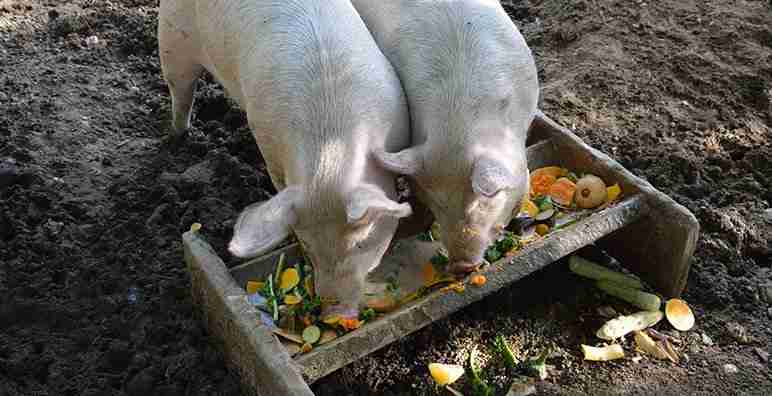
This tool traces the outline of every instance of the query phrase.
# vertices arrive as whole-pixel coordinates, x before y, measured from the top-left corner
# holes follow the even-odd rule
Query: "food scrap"
[[[565,177],[561,177],[554,182],[549,188],[547,194],[553,201],[562,206],[567,207],[571,206],[574,199],[576,189],[576,185],[569,179]]]
[[[576,194],[575,199],[576,203],[579,208],[594,208],[599,206],[606,201],[608,195],[606,186],[602,179],[593,175],[587,175],[578,180],[576,187]]]
[[[486,250],[485,259],[490,262],[509,256],[529,243],[576,222],[590,215],[593,210],[609,206],[618,201],[622,193],[621,187],[616,183],[608,187],[599,176],[584,173],[580,179],[568,169],[557,166],[548,166],[533,170],[530,175],[530,191],[524,198],[517,214],[494,243]]]
[[[298,271],[294,268],[288,268],[282,273],[281,278],[280,288],[285,291],[294,288],[299,282],[299,278]]]
[[[636,346],[643,352],[658,359],[669,360],[676,362],[677,357],[670,354],[667,347],[655,341],[644,331],[634,331]]]
[[[252,281],[248,281],[246,287],[246,291],[248,295],[252,295],[258,293],[258,291],[264,287],[264,283],[262,282]]]
[[[293,263],[287,263],[284,254],[282,254],[273,273],[267,275],[264,280],[252,279],[247,281],[245,287],[249,303],[257,309],[258,314],[256,319],[270,328],[282,341],[284,345],[293,345],[286,349],[291,355],[308,352],[318,345],[328,342],[348,332],[359,328],[365,323],[374,319],[378,315],[374,309],[367,308],[360,312],[358,318],[342,318],[336,315],[322,316],[322,299],[314,293],[313,274],[313,266],[302,257]]]
[[[663,313],[661,309],[661,301],[660,296],[643,291],[645,285],[639,279],[610,269],[575,255],[569,258],[569,268],[576,274],[594,281],[597,287],[607,293],[643,310],[629,315],[622,315],[607,321],[596,333],[596,337],[609,341],[615,341],[630,333],[634,334],[636,348],[645,354],[656,358],[678,363],[681,357],[672,343],[681,344],[681,340],[657,331],[653,327],[666,317],[668,322],[678,331],[688,331],[694,326],[695,320],[693,313],[684,300],[673,298],[667,301]],[[623,357],[623,352],[618,344],[604,348],[619,348],[618,351],[604,352],[582,344],[586,360],[608,360],[606,355],[602,356],[597,354],[610,353],[617,358]],[[637,362],[641,356],[632,359]]]
[[[662,319],[663,315],[661,311],[641,311],[634,314],[626,316],[622,316],[612,319],[607,322],[597,331],[596,336],[605,340],[612,341],[622,337],[634,331],[643,330],[656,324]]]
[[[666,301],[665,314],[669,323],[677,330],[682,331],[688,331],[695,325],[695,319],[693,314],[686,302],[680,299],[674,298]]]
[[[470,282],[472,285],[477,286],[483,286],[487,281],[486,277],[480,274],[476,274],[471,277]]]
[[[428,367],[430,374],[436,383],[441,386],[449,385],[457,381],[464,373],[464,368],[460,365],[436,363],[430,363]]]
[[[643,289],[643,283],[638,279],[612,270],[576,255],[572,255],[569,259],[569,267],[571,271],[581,276],[599,281],[604,280],[626,287],[636,289]]]
[[[613,344],[603,347],[594,347],[586,345],[581,345],[585,360],[596,361],[607,361],[617,359],[624,358],[624,351],[619,344]]]
[[[602,280],[596,283],[599,288],[608,294],[621,299],[641,309],[651,311],[656,311],[660,309],[661,303],[661,299],[656,295],[639,290],[626,287],[610,281]]]

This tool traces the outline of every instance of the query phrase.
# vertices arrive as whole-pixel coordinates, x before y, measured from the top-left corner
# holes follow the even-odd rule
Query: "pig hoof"
[[[181,131],[177,131],[171,128],[162,138],[162,142],[167,145],[175,147],[182,145],[186,141],[189,134],[189,130],[187,129]]]
[[[324,318],[332,316],[337,316],[343,319],[354,319],[358,318],[359,314],[358,310],[356,308],[348,307],[341,305],[335,305],[330,307],[324,308],[322,311],[321,317]]]
[[[452,263],[448,266],[448,271],[453,274],[457,275],[461,275],[475,271],[480,265],[469,262],[463,261],[460,261]]]

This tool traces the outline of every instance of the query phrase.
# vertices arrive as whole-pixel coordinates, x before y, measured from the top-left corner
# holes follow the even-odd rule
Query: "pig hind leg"
[[[197,61],[198,49],[194,44],[190,33],[183,29],[163,22],[159,26],[159,52],[164,78],[169,88],[172,101],[173,118],[172,122],[173,134],[177,136],[182,136],[190,126],[190,119],[194,97],[195,86],[198,78],[205,68]]]

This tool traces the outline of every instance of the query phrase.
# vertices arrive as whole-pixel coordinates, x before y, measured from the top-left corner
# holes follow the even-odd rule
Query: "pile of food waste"
[[[611,308],[604,309],[603,315],[611,318],[596,333],[596,337],[606,342],[600,346],[581,345],[585,360],[602,361],[625,358],[624,351],[619,341],[625,336],[632,333],[635,341],[635,349],[658,359],[665,359],[677,363],[680,359],[680,355],[674,344],[680,344],[681,340],[675,336],[665,334],[652,328],[665,317],[673,329],[682,332],[688,331],[695,325],[695,316],[685,301],[675,298],[667,300],[662,311],[662,299],[658,295],[645,291],[645,285],[638,278],[612,270],[575,255],[569,258],[569,268],[574,273],[595,282],[595,286],[608,295],[624,301],[637,309],[634,313],[619,315]]]
[[[257,308],[259,320],[271,329],[280,339],[291,355],[308,352],[316,346],[332,341],[341,335],[358,328],[364,323],[374,319],[376,313],[369,308],[362,311],[357,319],[345,318],[333,315],[321,317],[322,300],[315,292],[313,277],[313,268],[309,261],[301,258],[294,263],[287,263],[283,253],[278,260],[276,269],[263,280],[249,280],[245,286],[249,302]]]
[[[416,290],[407,292],[400,290],[400,286],[394,278],[389,279],[384,292],[366,296],[366,307],[360,313],[358,319],[347,319],[334,316],[321,318],[322,301],[314,292],[313,266],[310,260],[302,258],[291,264],[285,262],[285,255],[281,255],[274,271],[263,280],[249,280],[245,286],[250,303],[257,308],[259,319],[276,333],[291,355],[307,352],[346,333],[357,329],[366,323],[405,304],[423,297],[435,291],[464,293],[466,286],[481,287],[487,282],[485,276],[478,273],[472,274],[464,281],[445,271],[449,262],[445,249],[439,249],[435,255],[423,265],[421,273],[422,285]],[[503,257],[513,255],[525,245],[550,233],[578,221],[596,211],[614,204],[620,199],[621,191],[619,184],[607,186],[603,180],[592,174],[577,175],[564,167],[550,166],[534,170],[530,177],[531,190],[523,202],[518,214],[485,253],[486,262],[492,263]],[[440,226],[436,223],[426,232],[419,235],[419,239],[429,241],[439,240]]]
[[[637,277],[611,269],[576,255],[569,257],[569,269],[582,279],[592,282],[614,301],[618,310],[606,305],[599,307],[598,312],[607,320],[594,334],[600,341],[591,345],[579,344],[584,360],[599,362],[626,358],[625,350],[632,351],[634,356],[629,357],[630,361],[637,362],[648,356],[652,359],[678,363],[682,355],[680,350],[684,348],[681,332],[690,331],[695,324],[695,316],[685,301],[677,298],[668,299],[663,305],[660,296],[648,291],[646,285]],[[465,362],[449,362],[432,362],[427,365],[429,374],[438,388],[442,388],[452,395],[463,395],[451,385],[467,374],[467,388],[472,396],[508,396],[536,394],[535,383],[546,380],[554,366],[547,364],[549,358],[562,355],[552,346],[543,346],[518,359],[506,338],[501,335],[495,335],[491,342],[486,342],[492,351],[489,355],[488,365],[485,369],[478,364],[478,349],[487,345],[473,345]],[[497,375],[499,380],[502,373],[494,373],[492,367],[505,366],[505,388],[501,390],[494,387],[492,382]],[[665,327],[662,319],[666,319],[672,329]],[[624,341],[627,335],[632,336],[630,340]],[[622,301],[627,304],[616,304]]]
[[[532,172],[530,178],[530,189],[529,196],[523,201],[520,212],[510,224],[508,228],[525,237],[533,239],[537,236],[543,236],[549,233],[574,223],[598,210],[604,209],[616,203],[621,197],[621,189],[618,183],[607,186],[603,179],[593,174],[585,174],[579,175],[567,169],[556,166],[550,166],[537,169]]]

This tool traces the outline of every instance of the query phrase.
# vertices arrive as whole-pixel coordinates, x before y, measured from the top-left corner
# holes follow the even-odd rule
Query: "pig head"
[[[539,93],[537,73],[533,56],[521,35],[497,0],[352,0],[355,6],[378,43],[397,71],[408,98],[412,125],[412,143],[410,148],[397,152],[379,151],[376,155],[381,165],[388,169],[411,177],[419,199],[430,208],[441,228],[441,239],[449,251],[452,272],[466,272],[474,269],[482,260],[485,250],[514,215],[528,189],[528,171],[525,150],[527,131],[535,115]]]
[[[346,317],[357,317],[366,275],[380,262],[396,230],[399,218],[408,216],[412,213],[409,204],[399,204],[387,196],[382,187],[372,184],[362,184],[355,187],[332,190],[314,190],[314,187],[288,186],[267,202],[254,204],[246,208],[239,217],[234,229],[234,236],[229,245],[230,252],[239,257],[252,257],[269,251],[294,231],[314,265],[314,275],[316,291],[324,301],[324,315],[336,314]]]

